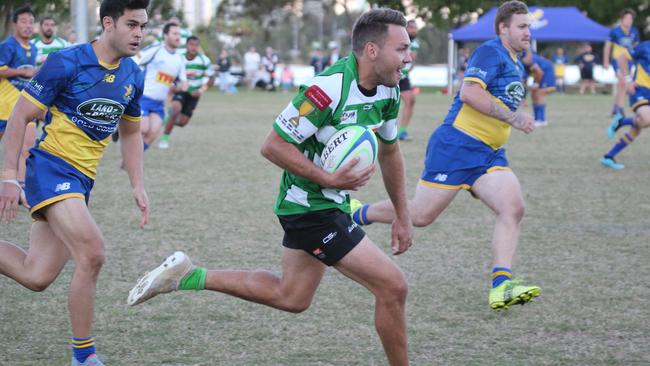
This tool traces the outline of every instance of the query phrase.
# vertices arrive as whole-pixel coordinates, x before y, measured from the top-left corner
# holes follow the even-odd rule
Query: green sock
[[[201,290],[205,289],[205,285],[207,273],[207,269],[205,268],[198,267],[184,277],[181,281],[179,285],[179,290]]]
[[[161,140],[165,141],[169,141],[170,135],[166,134],[164,134],[161,136]]]
[[[400,134],[406,131],[407,130],[406,127],[400,126],[399,128],[399,132]]]

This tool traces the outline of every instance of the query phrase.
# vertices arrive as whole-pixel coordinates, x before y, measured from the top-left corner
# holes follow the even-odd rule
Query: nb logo
[[[55,189],[55,192],[66,191],[70,189],[71,187],[69,182],[67,182],[58,184],[57,185]]]
[[[109,83],[113,83],[115,80],[115,75],[113,74],[105,74],[103,81]]]
[[[444,182],[447,180],[448,176],[449,175],[445,174],[440,173],[436,175],[434,179],[435,181]]]

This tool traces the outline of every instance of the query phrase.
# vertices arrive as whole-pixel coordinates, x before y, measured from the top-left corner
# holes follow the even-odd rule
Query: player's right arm
[[[462,86],[460,96],[461,101],[467,104],[479,112],[490,116],[509,124],[513,127],[527,133],[533,132],[534,126],[534,121],[531,115],[521,112],[513,112],[497,103],[479,83],[469,81],[465,81]]]
[[[4,137],[4,152],[2,176],[2,184],[0,188],[0,223],[4,214],[7,223],[16,218],[16,216],[21,190],[20,186],[17,181],[18,173],[18,164],[23,144],[26,126],[28,123],[42,114],[42,110],[36,105],[22,95],[18,100],[8,121],[6,131]]]
[[[494,82],[500,75],[500,68],[501,62],[497,51],[493,47],[485,46],[481,46],[474,51],[470,57],[459,96],[460,100],[481,113],[495,118],[509,124],[513,127],[528,133],[532,132],[534,125],[534,121],[531,115],[520,112],[513,112],[502,105],[497,103],[492,95],[486,90],[487,86]]]
[[[308,139],[316,133],[320,127],[327,124],[332,119],[332,108],[336,108],[325,91],[315,84],[309,87],[303,85],[299,92],[280,115],[276,119],[273,130],[268,135],[261,148],[261,154],[276,165],[289,172],[309,180],[323,187],[344,190],[356,190],[368,182],[374,171],[374,165],[357,172],[351,172],[353,166],[357,164],[359,159],[354,160],[332,173],[327,172],[315,164],[299,150],[298,145],[308,143]]]
[[[612,49],[612,44],[611,40],[607,40],[609,41],[606,41],[603,50],[603,67],[606,71],[609,67],[610,63],[610,57]]]
[[[374,172],[375,164],[358,172],[351,172],[352,168],[360,161],[358,157],[333,173],[329,173],[320,167],[316,165],[297,149],[296,146],[288,142],[273,129],[265,140],[261,148],[261,154],[270,161],[281,168],[288,171],[293,174],[303,177],[326,188],[332,188],[342,190],[357,190],[366,184],[371,178]]]

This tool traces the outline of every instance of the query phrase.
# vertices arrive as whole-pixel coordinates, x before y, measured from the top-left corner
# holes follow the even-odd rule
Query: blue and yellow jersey
[[[96,177],[96,168],[111,135],[116,129],[120,119],[139,123],[141,114],[139,102],[144,88],[144,77],[136,63],[129,58],[124,58],[116,64],[107,64],[98,59],[90,43],[80,45],[71,47],[50,55],[42,67],[23,90],[22,95],[44,111],[50,109],[51,116],[46,123],[43,134],[37,142],[37,147],[61,158],[92,179]]]
[[[12,35],[0,44],[0,69],[5,69],[9,68],[13,69],[34,68],[36,63],[37,49],[33,44],[23,45]],[[9,118],[14,106],[18,99],[21,91],[29,80],[21,77],[7,78],[0,78],[0,119],[5,121]]]
[[[566,66],[569,62],[569,58],[566,55],[562,54],[562,55],[555,53],[552,58],[553,64],[553,68],[555,72],[555,76],[560,77],[558,78],[563,78],[566,73]]]
[[[628,32],[626,32],[620,27],[622,26],[618,26],[611,29],[609,36],[609,41],[613,43],[612,52],[612,59],[617,60],[620,55],[624,54],[627,59],[631,61],[631,56],[629,51],[633,48],[637,46],[640,40],[639,36],[639,32],[636,27],[632,26]]]
[[[634,80],[638,86],[650,89],[650,41],[644,41],[637,46],[631,50],[631,55],[634,62],[636,66],[636,72]]]
[[[510,53],[502,44],[498,38],[484,43],[475,50],[470,57],[463,81],[475,82],[481,85],[494,99],[497,103],[510,110],[515,111],[524,97],[524,86],[522,82],[523,71],[524,67],[517,55]],[[458,92],[443,124],[453,126],[480,140],[494,149],[501,147],[508,139],[511,129],[510,125],[497,119],[479,112],[470,106],[462,102]]]

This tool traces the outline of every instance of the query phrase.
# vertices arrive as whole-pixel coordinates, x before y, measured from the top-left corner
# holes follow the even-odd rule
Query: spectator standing
[[[223,49],[220,54],[217,63],[219,75],[219,83],[220,91],[225,92],[229,92],[229,80],[231,64],[230,58],[227,50]]]
[[[321,50],[320,49],[316,49],[312,55],[312,57],[310,63],[314,70],[314,75],[318,75],[325,67],[325,61]]]
[[[564,79],[566,71],[566,66],[568,63],[568,58],[565,53],[563,48],[559,47],[556,51],[551,60],[554,65],[554,71],[556,78],[556,84],[558,92],[564,93],[565,91],[564,83]]]
[[[270,84],[269,91],[275,91],[275,73],[278,62],[278,57],[273,48],[269,46],[270,47],[266,47],[265,54],[262,58],[262,63],[264,67],[268,73],[270,77]]]
[[[587,43],[583,46],[582,51],[575,59],[575,63],[578,65],[580,72],[581,77],[579,89],[579,94],[584,94],[584,91],[588,86],[592,94],[596,94],[595,82],[593,76],[593,69],[594,65],[597,61],[596,55],[592,51],[591,45]]]
[[[248,51],[244,55],[244,64],[245,80],[250,90],[256,85],[253,82],[255,76],[259,69],[261,61],[261,57],[254,46],[250,46]]]
[[[289,64],[285,64],[282,70],[282,71],[280,79],[282,87],[283,92],[288,92],[293,86],[294,77],[293,72]]]

